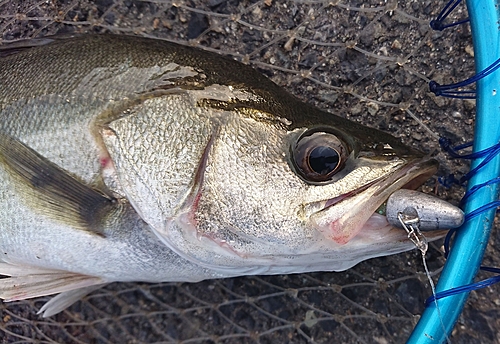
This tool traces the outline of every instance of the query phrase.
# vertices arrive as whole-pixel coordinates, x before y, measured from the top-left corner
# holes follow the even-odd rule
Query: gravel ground
[[[458,145],[473,138],[474,102],[445,99],[429,94],[427,84],[430,79],[443,83],[456,82],[473,74],[472,46],[469,26],[465,25],[439,32],[432,32],[427,24],[440,10],[440,4],[432,1],[393,0],[385,2],[373,0],[299,1],[163,1],[105,0],[0,1],[0,29],[4,43],[29,38],[58,34],[109,32],[158,37],[218,52],[250,64],[298,97],[319,107],[361,123],[390,132],[408,144],[435,156],[442,163],[437,176],[461,175],[467,171],[467,164],[448,158],[439,148],[437,138],[442,135]],[[212,343],[401,343],[406,340],[423,309],[423,301],[432,293],[419,254],[415,251],[395,256],[369,260],[343,273],[320,273],[284,276],[248,277],[189,284],[114,284],[87,297],[59,315],[45,320],[35,313],[48,298],[0,305],[0,340],[4,343],[147,343],[160,342]],[[473,292],[451,338],[452,343],[499,343],[499,285]],[[422,188],[456,204],[463,194],[463,189],[456,186],[445,188],[435,177]],[[426,257],[430,270],[437,275],[444,262],[441,246],[433,244]],[[484,264],[490,266],[500,266],[496,248],[500,242],[500,233],[494,229]],[[465,7],[461,6],[452,14],[457,18],[466,18]]]

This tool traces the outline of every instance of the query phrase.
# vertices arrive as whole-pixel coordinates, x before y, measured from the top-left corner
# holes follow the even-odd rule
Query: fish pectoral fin
[[[26,195],[26,204],[30,205],[33,209],[53,219],[73,227],[91,232],[104,237],[102,226],[104,218],[113,210],[120,206],[116,199],[97,191],[77,180],[61,168],[19,141],[7,135],[0,134],[0,169],[3,165],[13,178],[14,185],[21,194]]]
[[[6,275],[11,277],[0,278],[0,298],[7,302],[32,298],[71,291],[83,288],[106,284],[107,282],[98,277],[68,272],[66,271],[41,269],[37,272],[37,267],[30,267],[13,265],[6,263],[0,263],[0,275]]]

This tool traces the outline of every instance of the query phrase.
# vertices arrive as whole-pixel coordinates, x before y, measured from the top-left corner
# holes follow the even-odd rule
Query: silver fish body
[[[396,189],[421,183],[436,170],[436,163],[387,134],[357,124],[302,103],[248,66],[210,53],[161,41],[132,37],[105,35],[45,40],[41,45],[0,51],[0,163],[0,273],[12,277],[0,280],[0,297],[11,300],[62,292],[60,300],[80,297],[79,290],[114,281],[198,281],[203,279],[244,275],[344,270],[365,259],[404,251],[413,248],[404,231],[390,226],[385,218],[373,213]],[[67,300],[45,311],[49,315],[69,304]],[[439,237],[443,232],[432,232],[429,239]]]

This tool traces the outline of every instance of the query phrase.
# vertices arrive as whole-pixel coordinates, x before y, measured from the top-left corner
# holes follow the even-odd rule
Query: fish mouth
[[[320,233],[337,244],[344,245],[354,241],[386,242],[408,240],[406,232],[389,224],[385,216],[381,215],[376,212],[387,200],[391,194],[400,189],[416,189],[437,171],[438,163],[433,159],[419,160],[408,163],[383,179],[376,180],[349,193],[327,200],[323,209],[312,215],[311,219]],[[340,217],[336,216],[329,216],[329,210],[334,207],[341,207],[345,210]],[[430,240],[436,239],[443,236],[447,231],[426,232]]]

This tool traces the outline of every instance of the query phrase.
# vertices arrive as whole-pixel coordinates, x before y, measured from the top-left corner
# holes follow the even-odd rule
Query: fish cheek
[[[233,249],[240,252],[249,252],[253,250],[251,243],[280,244],[284,248],[294,246],[304,237],[303,227],[297,217],[299,200],[305,185],[290,168],[288,161],[288,146],[286,132],[261,122],[237,118],[232,118],[220,131],[209,156],[201,193],[194,216],[197,225],[198,235],[207,237],[220,242],[232,245]]]

